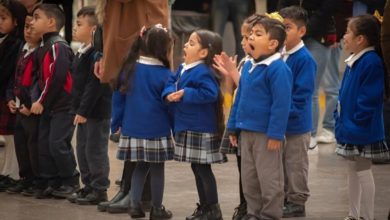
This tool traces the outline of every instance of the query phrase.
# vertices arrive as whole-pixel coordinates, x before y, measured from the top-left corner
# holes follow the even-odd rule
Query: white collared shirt
[[[136,61],[139,63],[147,65],[155,65],[164,66],[164,65],[161,61],[157,59],[152,57],[140,56],[138,60]]]
[[[77,52],[79,58],[80,57],[82,57],[80,56],[84,54],[92,47],[91,43],[87,45],[83,43],[84,44],[81,44]]]
[[[198,65],[202,63],[204,63],[204,61],[202,60],[200,60],[189,64],[185,64],[184,62],[183,67],[180,73],[181,76],[185,71],[186,71],[192,68],[193,68]]]
[[[254,62],[254,59],[251,59],[252,65],[251,69],[249,71],[250,74],[258,65],[264,65],[268,66],[273,62],[276,60],[280,59],[281,58],[281,54],[278,52],[269,57],[257,63]]]
[[[25,58],[33,52],[35,51],[36,47],[32,47],[27,43],[25,43],[23,47],[22,51],[25,52],[24,57]]]
[[[6,36],[0,38],[0,44],[6,39],[8,35],[4,35]]]
[[[283,48],[282,55],[283,61],[286,61],[288,59],[289,55],[291,55],[298,51],[299,50],[303,47],[305,46],[303,41],[301,40],[299,44],[298,44],[294,47],[291,49],[287,51],[286,52],[286,47]]]
[[[345,62],[346,63],[348,67],[352,67],[353,65],[364,53],[375,50],[375,48],[373,47],[368,47],[364,49],[358,53],[357,54],[353,54],[346,59]]]

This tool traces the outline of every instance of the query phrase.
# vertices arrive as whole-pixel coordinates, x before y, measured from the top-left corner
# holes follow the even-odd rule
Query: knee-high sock
[[[349,208],[349,216],[351,216],[359,220],[360,210],[361,192],[361,188],[358,177],[356,172],[356,168],[355,161],[349,161],[348,178]]]
[[[373,176],[371,168],[370,170],[366,170],[357,172],[357,174],[361,188],[362,193],[361,196],[361,214],[360,216],[362,217],[366,220],[374,220],[374,209],[375,189],[375,185]]]

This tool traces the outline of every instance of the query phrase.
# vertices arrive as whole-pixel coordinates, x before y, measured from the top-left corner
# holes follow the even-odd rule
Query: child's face
[[[189,39],[188,42],[185,43],[183,51],[184,53],[184,62],[185,64],[189,64],[197,61],[202,60],[207,56],[208,50],[204,48],[202,50],[202,47],[200,43],[199,37],[195,32],[191,34]]]
[[[31,45],[35,45],[34,46],[38,44],[40,40],[40,37],[36,34],[33,31],[31,26],[32,16],[27,16],[25,21],[24,32],[24,37],[26,42]]]
[[[243,50],[247,55],[250,52],[250,48],[248,44],[248,39],[250,35],[250,29],[249,24],[243,24],[241,27],[241,37],[242,35],[241,45]]]
[[[11,33],[16,26],[17,25],[15,20],[13,19],[9,10],[3,6],[0,6],[0,33],[4,34],[8,34]]]
[[[268,55],[275,52],[275,50],[277,46],[274,45],[276,40],[271,40],[269,34],[261,24],[256,24],[252,29],[251,34],[248,40],[248,44],[250,51],[250,55],[255,59],[257,59],[261,57],[261,56]]]
[[[346,32],[343,37],[344,43],[344,50],[349,53],[355,53],[359,51],[360,45],[362,42],[362,38],[364,38],[364,37],[360,35],[358,36],[355,35],[352,29],[350,22],[349,21]]]
[[[55,21],[53,18],[49,18],[41,9],[36,9],[33,14],[33,18],[31,22],[33,32],[39,36],[41,36],[46,33],[49,32],[50,32],[50,27],[55,26]]]
[[[288,18],[284,18],[283,23],[286,27],[287,38],[286,39],[286,50],[289,50],[293,48],[298,44],[300,43],[302,38],[305,34],[306,33],[306,29],[305,26],[298,27],[298,25],[293,20]]]
[[[73,36],[74,40],[79,41],[79,42],[88,44],[89,43],[92,41],[92,34],[96,27],[94,25],[90,25],[88,16],[79,16],[78,18],[77,16],[76,24],[73,29]]]

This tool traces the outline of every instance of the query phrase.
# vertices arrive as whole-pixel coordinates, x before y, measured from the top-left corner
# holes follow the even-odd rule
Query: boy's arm
[[[235,134],[237,133],[236,124],[236,116],[239,104],[241,98],[241,94],[242,80],[240,80],[238,86],[236,94],[234,98],[234,102],[232,107],[231,110],[227,124],[227,129],[230,135],[231,134]],[[244,72],[243,75],[245,74]]]
[[[71,64],[73,57],[73,53],[68,46],[61,43],[55,43],[47,53],[45,56],[43,63],[44,67],[42,69],[48,68],[49,70],[48,76],[46,78],[44,88],[38,100],[43,106],[50,106],[56,100],[58,96],[64,88],[64,86],[67,80],[71,80],[70,69]]]
[[[118,91],[114,91],[112,95],[112,110],[111,129],[111,133],[115,133],[122,127],[122,123],[124,112],[126,95]]]

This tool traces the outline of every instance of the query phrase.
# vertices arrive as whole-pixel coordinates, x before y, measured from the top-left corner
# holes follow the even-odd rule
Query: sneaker
[[[163,207],[159,208],[152,207],[150,213],[150,218],[148,219],[152,220],[169,219],[173,218],[172,217],[172,212],[164,208],[166,207],[162,206]]]
[[[105,191],[92,190],[89,194],[82,198],[77,198],[76,200],[77,204],[82,205],[97,205],[101,202],[104,202],[108,200],[107,196],[107,192]]]
[[[17,181],[12,178],[8,176],[4,176],[6,177],[3,177],[0,183],[0,192],[4,192],[5,191],[9,188],[17,185],[18,181]]]
[[[310,137],[310,141],[309,150],[312,150],[316,148],[318,144],[317,143],[317,138],[315,137]]]
[[[31,197],[34,196],[37,190],[37,188],[33,186],[32,186],[28,187],[29,188],[23,190],[21,193],[23,196]]]
[[[62,185],[62,186],[57,189],[56,189],[51,193],[55,198],[64,199],[65,199],[70,196],[75,192],[77,192],[78,189],[79,191],[80,186],[78,185],[71,186],[67,185]]]
[[[357,219],[351,216],[348,216],[343,219],[345,220],[364,220],[364,218],[360,217],[361,218]]]
[[[322,129],[321,133],[317,137],[317,142],[322,143],[328,143],[326,144],[335,143],[336,141],[335,136],[333,132],[327,129]]]
[[[20,193],[25,189],[29,188],[32,184],[31,181],[25,180],[27,179],[21,179],[23,180],[19,180],[16,185],[13,186],[8,188],[6,191],[10,194],[13,194]]]
[[[76,200],[80,198],[84,198],[93,190],[89,187],[84,187],[78,190],[68,197],[67,198],[68,201],[72,203],[76,203]]]
[[[232,220],[241,220],[247,213],[247,204],[244,202],[242,203],[238,206],[236,207],[233,215]]]
[[[286,206],[283,207],[283,218],[301,217],[305,217],[306,215],[305,211],[305,207],[304,205],[300,205],[289,202],[288,202]]]
[[[192,215],[186,217],[186,220],[189,220],[196,219],[201,216],[202,216],[203,211],[204,207],[204,205],[197,203],[197,205],[196,203],[197,207],[194,211]]]
[[[38,199],[47,199],[52,197],[53,196],[52,194],[55,189],[51,186],[49,186],[45,189],[36,189],[34,195],[35,198]]]

